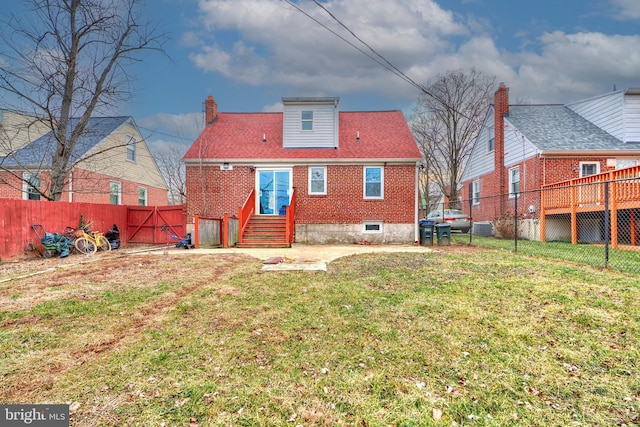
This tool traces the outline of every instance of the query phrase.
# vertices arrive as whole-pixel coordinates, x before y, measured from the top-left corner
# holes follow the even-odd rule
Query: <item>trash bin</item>
[[[437,242],[439,246],[450,245],[451,239],[451,226],[448,224],[437,224],[436,226]]]
[[[423,246],[433,246],[433,230],[434,222],[430,221],[421,220],[419,223],[420,229],[420,244]]]

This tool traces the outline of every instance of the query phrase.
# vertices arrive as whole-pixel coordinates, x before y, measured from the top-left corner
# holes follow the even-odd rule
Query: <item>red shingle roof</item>
[[[201,134],[184,156],[184,161],[204,160],[224,162],[237,160],[260,162],[272,160],[319,160],[336,161],[352,159],[391,161],[418,161],[422,157],[401,111],[390,111],[360,112],[339,112],[339,148],[283,148],[283,113],[219,113],[216,122],[206,126]],[[359,131],[360,141],[355,140]],[[263,134],[267,140],[263,143]]]

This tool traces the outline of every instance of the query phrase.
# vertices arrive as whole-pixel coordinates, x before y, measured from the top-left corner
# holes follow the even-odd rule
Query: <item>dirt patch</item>
[[[198,290],[224,280],[240,268],[259,269],[260,263],[253,258],[236,254],[204,255],[186,259],[181,256],[162,256],[98,254],[89,262],[85,261],[41,270],[41,266],[30,261],[18,269],[24,277],[18,277],[3,283],[0,289],[0,313],[4,318],[0,323],[2,329],[17,336],[50,335],[50,331],[60,327],[67,333],[65,350],[62,354],[56,347],[44,347],[18,357],[12,373],[12,385],[5,388],[0,387],[0,400],[9,401],[25,398],[39,389],[51,387],[56,377],[73,368],[90,362],[120,347],[121,343],[161,324],[165,315]],[[160,283],[175,283],[159,294],[154,294],[135,306],[134,311],[121,313],[103,320],[89,319],[89,323],[95,323],[90,333],[76,330],[86,330],[86,325],[75,326],[73,314],[69,319],[59,319],[26,312],[44,301],[76,301],[99,300],[103,293],[121,289],[157,287]],[[38,366],[39,375],[33,376],[31,370],[33,366]],[[194,275],[194,262],[200,266]],[[52,260],[43,260],[45,265]],[[19,345],[14,351],[20,351]]]

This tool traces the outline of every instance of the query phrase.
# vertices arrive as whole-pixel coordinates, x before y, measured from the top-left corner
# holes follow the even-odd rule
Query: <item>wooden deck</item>
[[[548,215],[570,214],[571,220],[571,239],[574,244],[578,243],[578,214],[587,213],[604,212],[607,208],[610,213],[611,234],[610,238],[612,247],[618,247],[618,235],[619,231],[618,212],[628,212],[629,218],[629,224],[623,224],[631,238],[630,244],[636,247],[638,243],[637,232],[637,221],[639,216],[640,202],[640,165],[543,186],[541,201],[541,240],[545,241],[545,223]]]

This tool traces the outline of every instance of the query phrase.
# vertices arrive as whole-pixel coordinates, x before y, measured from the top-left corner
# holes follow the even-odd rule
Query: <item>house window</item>
[[[583,177],[598,174],[600,171],[600,166],[599,162],[580,162],[580,177]]]
[[[309,131],[313,130],[313,111],[302,111],[301,114],[301,129],[304,131]]]
[[[318,195],[325,195],[327,191],[326,188],[326,167],[309,167],[309,194]]]
[[[121,182],[111,181],[110,184],[110,204],[115,205],[120,205],[122,202],[121,195],[122,197],[122,191]]]
[[[142,187],[138,189],[138,205],[141,206],[147,206],[148,204],[148,200],[147,189]]]
[[[132,136],[127,136],[126,153],[126,160],[133,162],[137,162],[136,139]]]
[[[616,164],[615,168],[618,169],[626,168],[628,167],[637,166],[638,162],[637,160],[616,160]]]
[[[515,194],[520,192],[520,171],[519,166],[509,169],[509,197],[513,197]]]
[[[488,152],[490,152],[494,151],[495,141],[495,132],[494,128],[489,128],[488,148]]]
[[[363,233],[382,233],[382,222],[380,221],[367,221],[363,223]]]
[[[479,205],[480,203],[480,182],[481,181],[477,180],[472,182],[472,193],[473,205]]]
[[[40,176],[36,174],[25,173],[23,179],[24,177],[23,186],[23,198],[26,200],[41,200],[41,195],[39,191],[41,183]]]
[[[383,199],[384,190],[383,185],[383,167],[364,167],[364,199]]]

